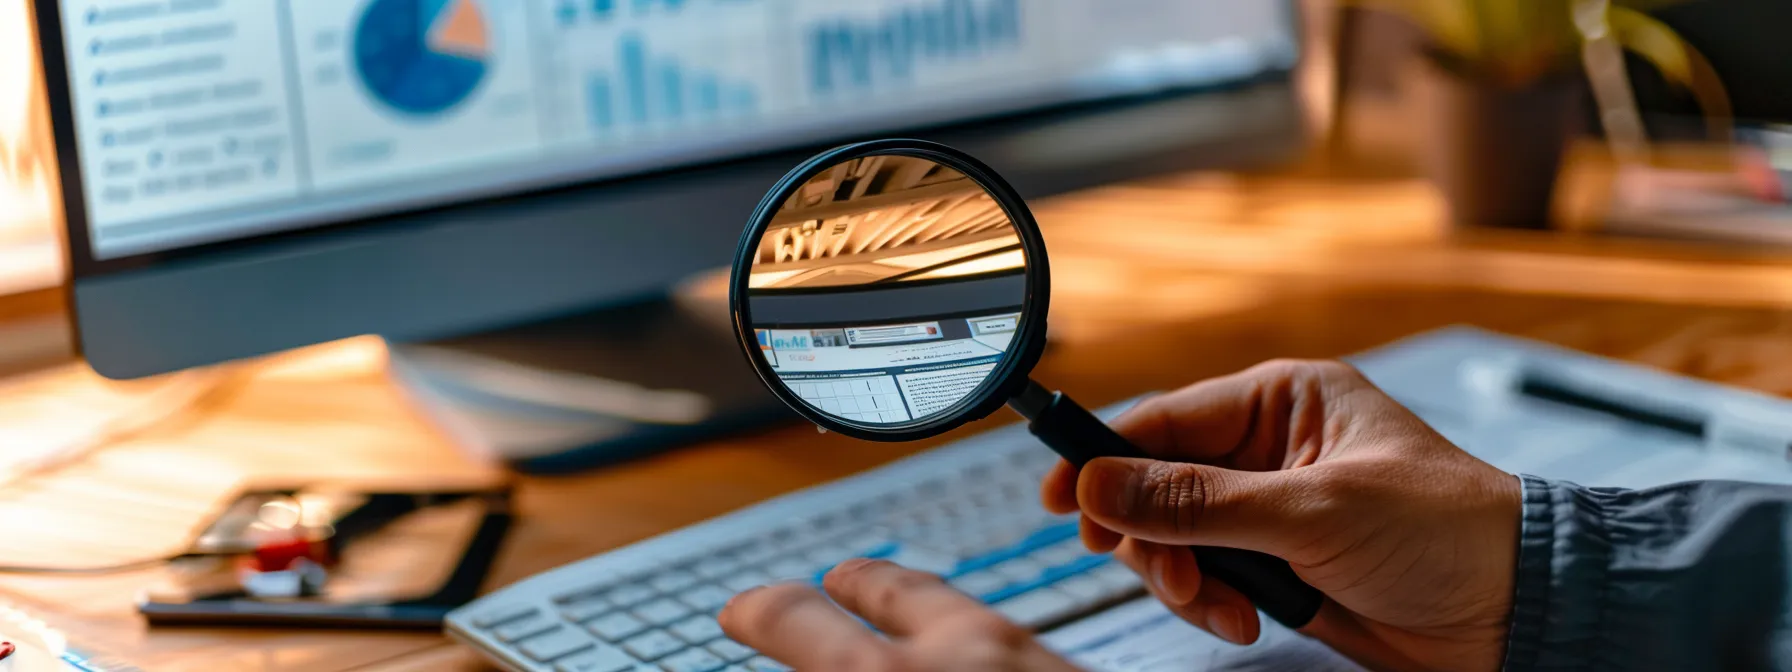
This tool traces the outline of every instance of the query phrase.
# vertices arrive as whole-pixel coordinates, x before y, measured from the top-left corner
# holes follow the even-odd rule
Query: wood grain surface
[[[1053,256],[1052,343],[1035,376],[1093,406],[1285,357],[1336,357],[1444,325],[1465,323],[1781,395],[1792,393],[1792,260],[1782,252],[1542,234],[1469,233],[1444,227],[1436,198],[1420,183],[1211,173],[1180,175],[1068,195],[1034,204]],[[101,563],[167,551],[240,483],[261,479],[490,479],[504,475],[461,454],[417,415],[383,374],[381,344],[365,340],[325,345],[234,371],[228,390],[180,419],[127,438],[56,474],[0,490],[0,562]],[[494,586],[1015,420],[1005,411],[944,438],[903,445],[862,443],[791,423],[665,453],[601,471],[520,481],[519,522],[496,570]],[[482,670],[479,658],[435,634],[147,628],[131,609],[136,593],[156,577],[153,571],[102,577],[0,577],[0,601],[15,603],[66,630],[75,642],[116,654],[150,670]],[[5,409],[106,384],[70,367],[0,388],[0,428],[9,422]],[[64,407],[68,423],[97,421]]]

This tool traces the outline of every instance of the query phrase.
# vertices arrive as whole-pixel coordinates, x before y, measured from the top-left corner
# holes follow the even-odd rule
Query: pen
[[[1677,433],[1701,440],[1707,437],[1708,414],[1680,405],[1650,400],[1636,394],[1628,398],[1609,391],[1595,391],[1584,385],[1578,385],[1562,377],[1555,376],[1529,367],[1520,368],[1517,378],[1517,391],[1525,396],[1609,415],[1633,423]]]
[[[1767,408],[1741,399],[1727,404],[1728,399],[1700,397],[1695,390],[1686,390],[1683,399],[1664,399],[1616,382],[1595,384],[1535,367],[1520,366],[1515,381],[1515,390],[1522,396],[1604,414],[1632,424],[1675,433],[1701,442],[1708,448],[1721,448],[1768,454],[1781,459],[1792,459],[1792,428],[1781,419],[1785,414],[1781,408]]]

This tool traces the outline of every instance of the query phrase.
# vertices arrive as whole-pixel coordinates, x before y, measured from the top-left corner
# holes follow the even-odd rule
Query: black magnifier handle
[[[1286,561],[1266,553],[1222,547],[1195,547],[1197,562],[1204,574],[1217,578],[1236,589],[1277,622],[1291,629],[1302,628],[1310,622],[1324,601],[1324,594],[1303,582]],[[1009,404],[1030,421],[1029,430],[1044,443],[1072,464],[1079,467],[1097,457],[1147,457],[1144,453],[1094,415],[1061,392],[1052,392],[1030,380],[1027,388]]]

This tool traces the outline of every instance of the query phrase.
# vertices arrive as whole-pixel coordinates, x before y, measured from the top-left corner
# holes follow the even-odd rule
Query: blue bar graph
[[[677,56],[654,54],[641,32],[627,32],[617,38],[614,72],[596,71],[589,75],[586,82],[590,124],[600,135],[635,128],[673,125],[749,115],[757,111],[759,99],[756,87],[749,83],[729,81],[719,73],[702,69],[689,69]]]
[[[649,117],[648,78],[646,62],[645,47],[639,35],[630,33],[619,40],[619,64],[624,80],[631,120],[638,125],[645,125]]]
[[[901,8],[872,21],[841,19],[817,23],[810,28],[808,50],[811,89],[824,94],[842,90],[864,90],[884,81],[899,81],[911,77],[918,65],[962,61],[1019,49],[1022,39],[1020,0],[939,0]]]
[[[683,83],[682,72],[676,63],[667,62],[660,65],[661,86],[659,92],[661,103],[658,117],[675,122],[681,120],[684,111],[683,98]]]
[[[613,108],[613,95],[610,89],[611,85],[609,80],[602,76],[592,76],[588,81],[589,101],[592,126],[601,131],[609,131],[615,124]]]
[[[699,78],[695,86],[695,103],[698,113],[705,116],[713,116],[721,110],[721,101],[720,84],[713,75],[706,75]]]

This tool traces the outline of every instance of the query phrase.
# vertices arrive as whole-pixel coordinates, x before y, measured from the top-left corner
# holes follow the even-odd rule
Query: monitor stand
[[[735,339],[719,278],[711,275],[665,296],[512,328],[432,342],[390,344],[390,373],[417,406],[465,449],[529,474],[563,473],[605,465],[684,444],[796,417],[768,392],[745,359]]]

